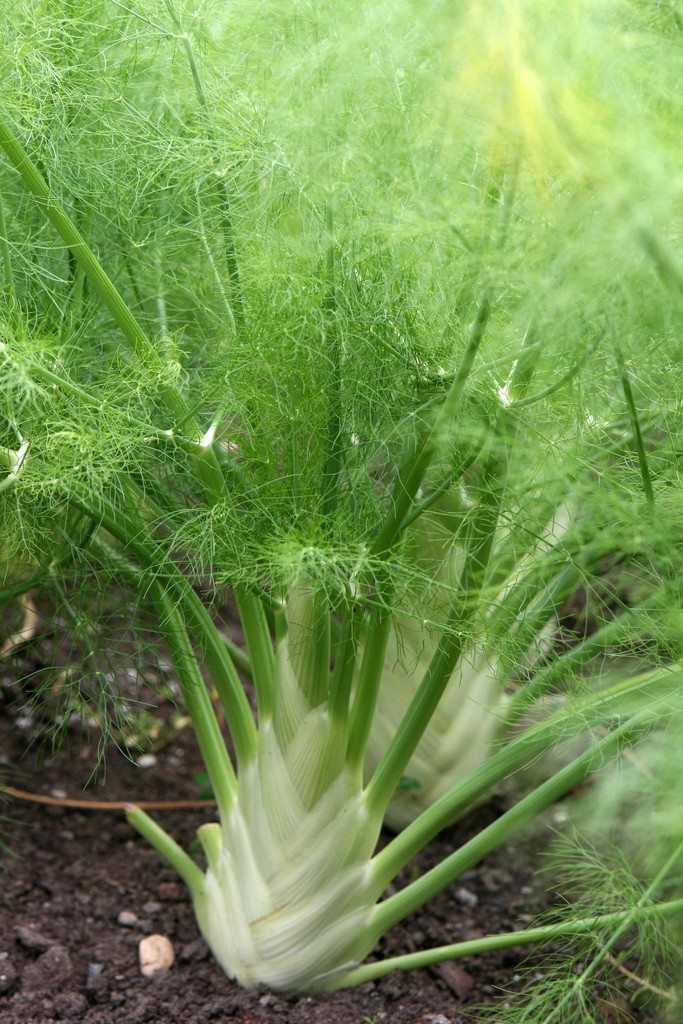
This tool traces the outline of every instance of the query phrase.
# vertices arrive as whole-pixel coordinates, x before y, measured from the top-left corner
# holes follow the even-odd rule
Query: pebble
[[[446,962],[438,965],[434,970],[461,1001],[465,1001],[471,993],[474,986],[474,980],[470,974],[461,966],[455,963]]]
[[[15,927],[15,933],[20,944],[28,949],[44,952],[54,945],[54,941],[45,936],[45,935],[31,924],[27,925],[19,925]]]
[[[166,901],[174,901],[183,899],[184,892],[183,888],[179,883],[171,881],[172,882],[163,882],[159,884],[157,891],[160,899]]]
[[[102,974],[104,967],[103,963],[96,962],[92,962],[88,964],[87,973],[89,978],[93,978],[97,977]]]
[[[138,917],[133,911],[123,910],[117,915],[117,922],[120,926],[128,928],[135,927],[138,923]]]
[[[152,900],[144,903],[142,909],[147,914],[153,914],[157,913],[161,911],[162,907],[161,903]]]
[[[139,955],[140,971],[144,977],[154,977],[169,970],[174,961],[174,947],[168,938],[162,935],[155,934],[143,938],[139,944]]]
[[[67,950],[62,945],[53,945],[34,962],[29,964],[24,968],[22,978],[22,988],[28,992],[58,989],[73,973],[73,966]]]
[[[142,768],[147,768],[152,767],[157,764],[157,759],[156,755],[147,753],[149,754],[144,754],[138,757],[136,762],[138,766]]]
[[[470,907],[476,907],[479,901],[478,896],[465,887],[458,887],[455,892],[455,897],[462,905]]]

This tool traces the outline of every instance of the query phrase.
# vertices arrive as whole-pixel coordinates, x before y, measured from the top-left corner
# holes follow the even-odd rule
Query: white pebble
[[[117,915],[117,923],[123,927],[134,927],[138,922],[137,916],[133,911],[123,910]]]
[[[140,969],[143,976],[148,977],[153,977],[170,969],[174,961],[174,948],[169,939],[162,935],[156,934],[144,937],[139,944],[139,955]]]
[[[156,765],[157,761],[157,757],[153,754],[144,754],[137,758],[137,765],[142,768],[147,768]]]

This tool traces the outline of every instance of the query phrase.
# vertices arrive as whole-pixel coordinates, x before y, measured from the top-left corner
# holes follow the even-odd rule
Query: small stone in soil
[[[154,914],[159,912],[162,908],[161,904],[156,901],[148,901],[144,903],[142,909],[147,914]]]
[[[30,950],[36,950],[44,952],[56,943],[50,939],[32,925],[19,925],[15,927],[15,933],[21,945]]]
[[[172,901],[181,900],[183,897],[183,890],[179,883],[173,882],[164,882],[159,884],[157,891],[160,899],[167,901]]]
[[[436,966],[435,971],[438,975],[455,994],[459,1000],[463,1001],[467,999],[471,992],[474,986],[474,980],[470,974],[460,965],[446,962]]]
[[[456,898],[462,905],[470,907],[477,907],[479,900],[476,894],[464,887],[460,887],[456,889],[455,894]]]
[[[174,952],[173,945],[167,937],[157,934],[147,936],[139,942],[139,956],[140,970],[143,976],[150,978],[168,972],[174,961]]]
[[[117,922],[120,926],[128,928],[134,927],[138,924],[138,920],[137,916],[133,911],[123,910],[117,915]]]

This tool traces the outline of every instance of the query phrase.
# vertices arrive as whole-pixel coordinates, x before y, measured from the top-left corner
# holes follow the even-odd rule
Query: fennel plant
[[[487,752],[434,792],[398,837],[376,850],[381,827],[445,694],[467,721],[480,696],[466,704],[455,675],[475,655],[495,659],[489,678],[498,696],[509,682],[522,683],[529,653],[564,598],[604,557],[626,546],[639,556],[665,602],[676,587],[659,569],[660,545],[669,538],[643,529],[643,503],[666,502],[674,459],[649,460],[641,431],[635,450],[610,345],[618,334],[629,355],[655,334],[657,358],[644,360],[632,414],[649,398],[645,428],[670,436],[677,413],[662,397],[661,358],[681,313],[662,304],[663,285],[676,275],[666,247],[617,204],[604,210],[568,158],[539,182],[521,146],[502,164],[476,132],[462,127],[462,153],[443,149],[431,118],[448,83],[449,44],[430,48],[411,31],[412,5],[341,13],[322,4],[309,21],[272,5],[272,21],[255,18],[253,5],[240,3],[201,32],[172,0],[136,7],[115,0],[27,0],[3,15],[1,151],[5,309],[1,334],[3,600],[70,577],[104,585],[114,580],[150,615],[172,661],[216,799],[218,819],[199,828],[204,870],[153,819],[133,805],[127,819],[175,868],[190,890],[201,932],[227,974],[243,984],[309,992],[359,983],[390,970],[596,928],[601,915],[360,966],[383,935],[665,715],[682,668],[668,656],[603,673],[606,654],[619,639],[634,643],[649,620],[640,604],[564,654],[551,648],[502,711],[486,707],[472,730],[496,717],[497,735]],[[382,896],[401,870],[446,825],[494,787],[572,734],[587,736],[587,749],[560,769],[550,768],[505,814],[434,868],[396,892]],[[411,618],[428,630],[429,646],[420,642],[411,697],[397,699],[394,728],[378,733],[377,703],[392,700],[391,677],[402,632]],[[212,616],[212,594],[229,588],[236,600],[253,684],[248,695],[236,668],[246,662],[227,645]],[[463,484],[465,506],[446,515],[443,559],[409,540]],[[591,510],[550,543],[546,527],[565,492]],[[532,725],[523,713],[557,682],[566,684],[566,700]],[[464,30],[439,7],[427,44]],[[359,48],[368,57],[366,77],[349,81],[347,58]],[[683,901],[671,898],[645,914],[678,914]],[[649,290],[633,319],[632,284]],[[216,688],[228,734],[223,736],[209,687]],[[653,486],[642,499],[643,465]]]

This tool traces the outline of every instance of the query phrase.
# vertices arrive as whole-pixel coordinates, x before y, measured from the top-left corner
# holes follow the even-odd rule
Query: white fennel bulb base
[[[368,952],[372,940],[363,941],[374,900],[370,892],[369,861],[379,828],[370,823],[359,791],[346,772],[341,774],[309,810],[301,806],[275,736],[271,729],[254,766],[240,780],[239,796],[224,824],[203,826],[198,832],[210,863],[194,902],[199,926],[211,950],[227,974],[246,988],[262,984],[274,990],[303,991],[323,988],[327,979],[358,964]]]

